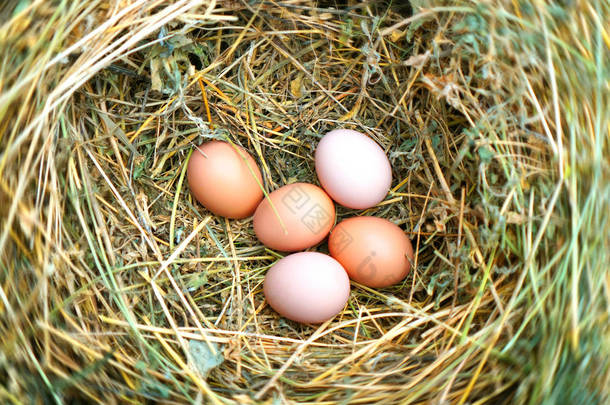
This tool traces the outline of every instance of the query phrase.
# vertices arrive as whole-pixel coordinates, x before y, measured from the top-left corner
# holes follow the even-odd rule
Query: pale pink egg
[[[336,129],[326,134],[319,143],[315,152],[315,166],[318,178],[325,191],[338,203],[348,208],[365,209],[374,206],[383,200],[389,191],[392,180],[391,165],[383,150],[377,143],[367,136],[354,130],[344,129]]]
[[[349,297],[350,287],[348,275],[339,262],[327,255],[315,252],[301,252],[289,255],[281,259],[267,272],[264,283],[264,294],[269,305],[282,316],[301,323],[320,323],[332,318],[342,311]]]

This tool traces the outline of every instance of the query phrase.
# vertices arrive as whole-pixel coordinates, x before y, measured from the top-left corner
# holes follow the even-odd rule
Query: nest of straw
[[[7,1],[0,6],[0,209],[2,221],[0,232],[0,403],[143,403],[438,403],[607,403],[609,392],[609,178],[608,3],[601,1],[542,2],[494,1],[479,2],[231,1]],[[193,145],[207,139],[228,139],[248,149],[261,166],[267,192],[294,181],[316,182],[312,154],[321,135],[336,127],[354,128],[373,137],[391,157],[394,181],[390,195],[366,214],[388,218],[410,234],[416,253],[413,271],[401,285],[376,290],[354,285],[346,309],[331,322],[304,326],[281,318],[265,304],[261,286],[266,270],[281,256],[255,240],[250,220],[229,220],[213,216],[192,199],[184,180],[186,158]],[[338,218],[362,213],[339,208]]]

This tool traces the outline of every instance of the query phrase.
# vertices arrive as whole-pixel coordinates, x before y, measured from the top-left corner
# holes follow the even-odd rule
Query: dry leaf
[[[298,98],[302,97],[303,93],[303,81],[304,75],[300,72],[295,79],[291,81],[290,86],[291,94],[297,98]]]
[[[431,54],[430,50],[429,50],[424,53],[425,54],[414,55],[401,63],[405,66],[411,66],[420,67],[425,64],[428,60]]]

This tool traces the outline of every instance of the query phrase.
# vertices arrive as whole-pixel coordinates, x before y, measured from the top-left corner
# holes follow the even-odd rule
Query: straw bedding
[[[9,1],[0,6],[0,194],[2,270],[0,274],[0,398],[2,403],[361,403],[495,403],[601,404],[609,400],[608,272],[610,194],[608,72],[608,4],[601,1],[530,2],[508,1],[462,2],[220,1]],[[339,126],[367,133],[385,149],[393,165],[393,188],[383,203],[365,212],[398,223],[410,237],[416,251],[414,269],[402,284],[377,290],[353,284],[349,303],[338,317],[321,325],[302,325],[280,318],[265,302],[261,285],[266,271],[281,255],[257,242],[250,221],[214,217],[193,199],[183,178],[189,150],[206,139],[226,139],[245,147],[261,165],[266,192],[296,181],[316,183],[312,154],[322,134]],[[363,213],[338,207],[339,219]]]

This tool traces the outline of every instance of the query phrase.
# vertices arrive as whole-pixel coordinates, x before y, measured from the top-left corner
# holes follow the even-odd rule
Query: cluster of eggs
[[[284,252],[298,252],[287,255],[275,263],[266,274],[263,288],[266,299],[270,306],[286,318],[305,323],[319,323],[330,319],[342,311],[349,298],[350,279],[369,287],[385,287],[401,281],[408,274],[413,253],[410,240],[398,226],[388,220],[371,216],[357,216],[346,219],[335,225],[336,216],[334,202],[352,209],[367,209],[380,203],[388,193],[392,179],[390,163],[382,148],[366,135],[347,129],[336,129],[323,136],[315,151],[315,169],[322,188],[308,183],[292,183],[273,191],[264,198],[262,175],[254,159],[246,150],[236,145],[221,141],[206,142],[193,151],[187,167],[187,178],[192,195],[213,214],[235,219],[246,218],[253,214],[253,225],[256,236],[267,247]],[[321,243],[328,235],[328,255],[317,252],[300,252]]]

